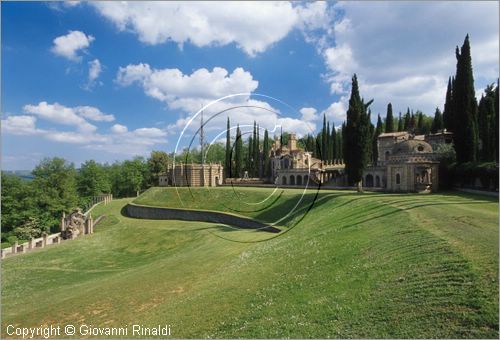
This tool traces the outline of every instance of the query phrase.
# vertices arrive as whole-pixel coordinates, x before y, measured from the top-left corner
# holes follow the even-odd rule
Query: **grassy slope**
[[[50,323],[84,322],[98,326],[119,326],[139,321],[146,325],[170,323],[173,337],[494,337],[498,337],[498,203],[492,199],[459,194],[439,195],[396,195],[337,193],[324,192],[313,210],[297,226],[281,236],[266,242],[252,243],[230,242],[219,237],[241,240],[261,239],[267,235],[253,231],[236,231],[204,223],[134,220],[121,216],[119,212],[127,200],[117,200],[105,207],[101,205],[94,213],[110,216],[97,228],[95,234],[49,249],[8,259],[2,265],[3,290],[2,329],[9,323],[28,326]],[[205,209],[217,204],[206,202]],[[287,205],[284,199],[278,210]],[[287,196],[298,192],[287,191]]]

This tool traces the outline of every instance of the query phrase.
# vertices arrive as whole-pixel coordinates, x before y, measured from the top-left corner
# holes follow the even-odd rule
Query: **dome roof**
[[[398,143],[393,147],[392,154],[398,154],[419,153],[432,153],[433,151],[432,146],[428,143],[422,140],[417,140],[411,139],[413,140],[408,140]]]

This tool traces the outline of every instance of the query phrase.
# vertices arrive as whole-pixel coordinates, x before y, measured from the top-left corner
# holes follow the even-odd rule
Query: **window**
[[[418,145],[417,149],[419,152],[423,152],[424,150],[424,146],[422,145]]]
[[[400,175],[398,172],[396,175],[396,184],[398,184],[399,185],[401,180],[400,179]]]
[[[387,151],[385,153],[385,160],[389,160],[390,153],[391,152]]]

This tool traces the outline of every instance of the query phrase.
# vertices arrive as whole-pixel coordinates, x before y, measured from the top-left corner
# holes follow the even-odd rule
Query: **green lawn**
[[[303,208],[285,221],[292,228],[264,242],[247,242],[271,238],[268,233],[249,230],[238,230],[206,223],[171,221],[136,220],[122,216],[120,211],[129,200],[116,200],[106,206],[98,206],[92,215],[107,215],[94,234],[47,249],[6,259],[2,264],[2,337],[8,323],[25,327],[46,324],[86,323],[96,326],[119,326],[141,323],[148,326],[171,324],[172,337],[267,338],[355,337],[498,338],[498,201],[492,198],[454,193],[426,195],[407,195],[321,191],[312,209],[300,220],[307,209]],[[187,191],[181,194],[183,204],[176,201],[176,189],[152,189],[134,202],[143,204],[227,211],[273,222],[299,200],[301,190],[286,190],[274,194],[276,202],[270,206],[259,202],[269,196],[270,189],[240,188],[236,194],[229,188],[212,189],[198,189],[189,202]],[[313,202],[315,193],[309,190],[305,202]],[[245,209],[239,208],[236,197],[243,197]]]

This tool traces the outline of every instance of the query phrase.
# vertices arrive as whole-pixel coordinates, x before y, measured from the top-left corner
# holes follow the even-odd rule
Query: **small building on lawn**
[[[219,163],[195,164],[194,163],[186,164],[181,162],[174,165],[169,165],[166,172],[159,175],[159,186],[181,186],[204,187],[213,187],[223,184],[223,166]]]

